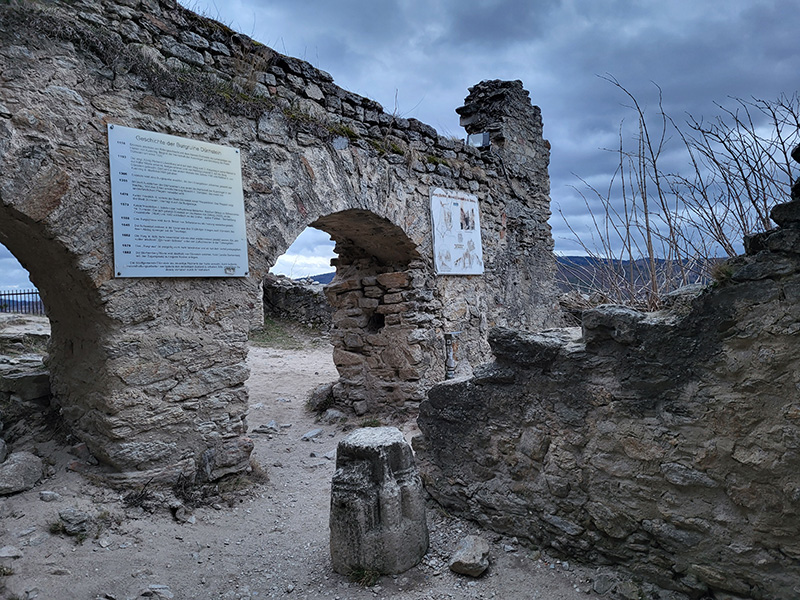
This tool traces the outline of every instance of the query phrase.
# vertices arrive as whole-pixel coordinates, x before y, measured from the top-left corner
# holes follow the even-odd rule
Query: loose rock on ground
[[[253,347],[249,360],[252,371],[250,429],[273,422],[293,426],[254,436],[254,461],[269,479],[265,481],[252,472],[250,481],[227,482],[232,489],[210,503],[185,510],[195,521],[179,520],[170,507],[175,498],[172,490],[151,490],[146,487],[122,491],[99,485],[67,467],[77,459],[53,440],[36,442],[36,449],[55,472],[33,489],[0,499],[0,547],[12,547],[0,561],[14,573],[0,578],[0,594],[22,598],[63,598],[66,588],[73,598],[132,600],[151,598],[208,598],[230,600],[278,598],[373,600],[380,597],[401,600],[483,598],[541,598],[571,600],[588,597],[595,575],[594,570],[570,567],[544,553],[523,548],[509,555],[501,548],[511,540],[489,533],[492,564],[477,580],[451,572],[447,567],[459,541],[467,535],[485,534],[473,524],[453,519],[429,503],[427,508],[430,548],[420,564],[402,574],[381,577],[374,587],[364,587],[332,571],[328,550],[330,489],[336,445],[361,421],[353,417],[312,441],[316,456],[309,456],[309,443],[301,440],[303,433],[319,427],[304,406],[306,394],[316,385],[336,378],[328,349],[282,352]],[[60,513],[69,507],[93,520],[86,537],[50,533],[50,526],[61,521]],[[407,439],[416,432],[413,422],[402,427]]]

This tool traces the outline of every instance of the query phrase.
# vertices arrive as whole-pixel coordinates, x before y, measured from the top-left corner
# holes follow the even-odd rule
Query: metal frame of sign
[[[238,149],[175,136],[110,124],[108,128],[113,227],[114,267],[116,277],[243,277],[249,275],[240,154]]]

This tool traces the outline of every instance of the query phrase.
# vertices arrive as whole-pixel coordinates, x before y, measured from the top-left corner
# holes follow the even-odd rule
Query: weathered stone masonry
[[[308,325],[316,326],[326,332],[331,326],[331,314],[333,310],[326,298],[323,291],[323,284],[315,282],[309,279],[293,280],[283,275],[275,275],[270,273],[265,277],[263,290],[264,308],[265,315],[292,320]]]
[[[165,0],[58,0],[3,4],[0,8],[0,239],[28,269],[47,306],[53,332],[49,360],[53,390],[72,429],[101,460],[132,477],[173,477],[179,472],[197,472],[212,479],[246,464],[250,446],[246,434],[247,333],[261,319],[261,280],[275,260],[309,223],[330,233],[338,244],[337,280],[328,293],[335,310],[336,361],[343,375],[336,388],[339,403],[367,402],[371,409],[402,409],[422,398],[426,387],[443,376],[443,331],[461,330],[459,360],[466,371],[487,356],[486,334],[492,325],[538,328],[553,320],[552,243],[548,226],[548,148],[541,136],[541,117],[518,82],[484,82],[473,89],[461,112],[470,123],[490,130],[494,147],[482,151],[441,136],[423,122],[387,115],[377,103],[340,89],[327,74]],[[113,279],[107,129],[108,122],[233,146],[241,150],[251,276],[244,279]],[[483,277],[436,277],[432,271],[429,196],[434,187],[472,192],[480,199],[486,273]]]
[[[717,284],[665,313],[645,314],[612,305],[585,311],[582,328],[534,334],[498,329],[490,337],[496,361],[477,369],[474,378],[436,385],[420,409],[419,425],[425,435],[423,469],[428,490],[444,505],[501,532],[522,537],[594,563],[622,563],[647,580],[697,597],[774,599],[800,596],[800,230],[800,181],[793,187],[793,202],[775,207],[771,216],[782,228],[749,239],[746,254],[727,263]]]

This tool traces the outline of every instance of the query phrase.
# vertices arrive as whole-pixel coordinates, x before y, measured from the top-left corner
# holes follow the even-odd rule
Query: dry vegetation
[[[620,124],[617,169],[606,190],[600,190],[584,181],[586,191],[581,191],[592,225],[583,231],[565,221],[585,254],[593,259],[588,267],[570,268],[571,287],[586,295],[594,295],[597,302],[615,302],[653,311],[661,306],[665,293],[689,284],[706,283],[713,279],[722,259],[738,255],[743,237],[773,228],[768,214],[776,203],[788,201],[793,177],[791,150],[800,140],[800,99],[797,94],[772,100],[732,99],[733,109],[719,105],[720,115],[709,121],[691,117],[681,126],[663,109],[660,87],[658,109],[649,115],[634,95],[612,77],[605,78],[624,94],[637,121],[632,135]]]

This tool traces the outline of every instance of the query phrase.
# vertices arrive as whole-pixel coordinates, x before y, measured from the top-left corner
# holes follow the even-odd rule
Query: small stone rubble
[[[43,435],[47,415],[50,410],[50,387],[49,374],[42,362],[42,356],[31,351],[43,346],[49,332],[49,327],[46,319],[11,315],[0,315],[0,420],[0,496],[24,491],[32,488],[43,476],[44,464],[40,457],[27,450],[33,447],[33,440]]]
[[[0,495],[6,495],[30,489],[41,479],[43,470],[43,463],[40,457],[24,451],[11,453],[0,465]]]
[[[483,574],[489,566],[489,556],[490,548],[488,542],[480,536],[468,536],[461,540],[452,557],[449,563],[450,570],[456,573],[467,575],[473,577],[477,577]]]

